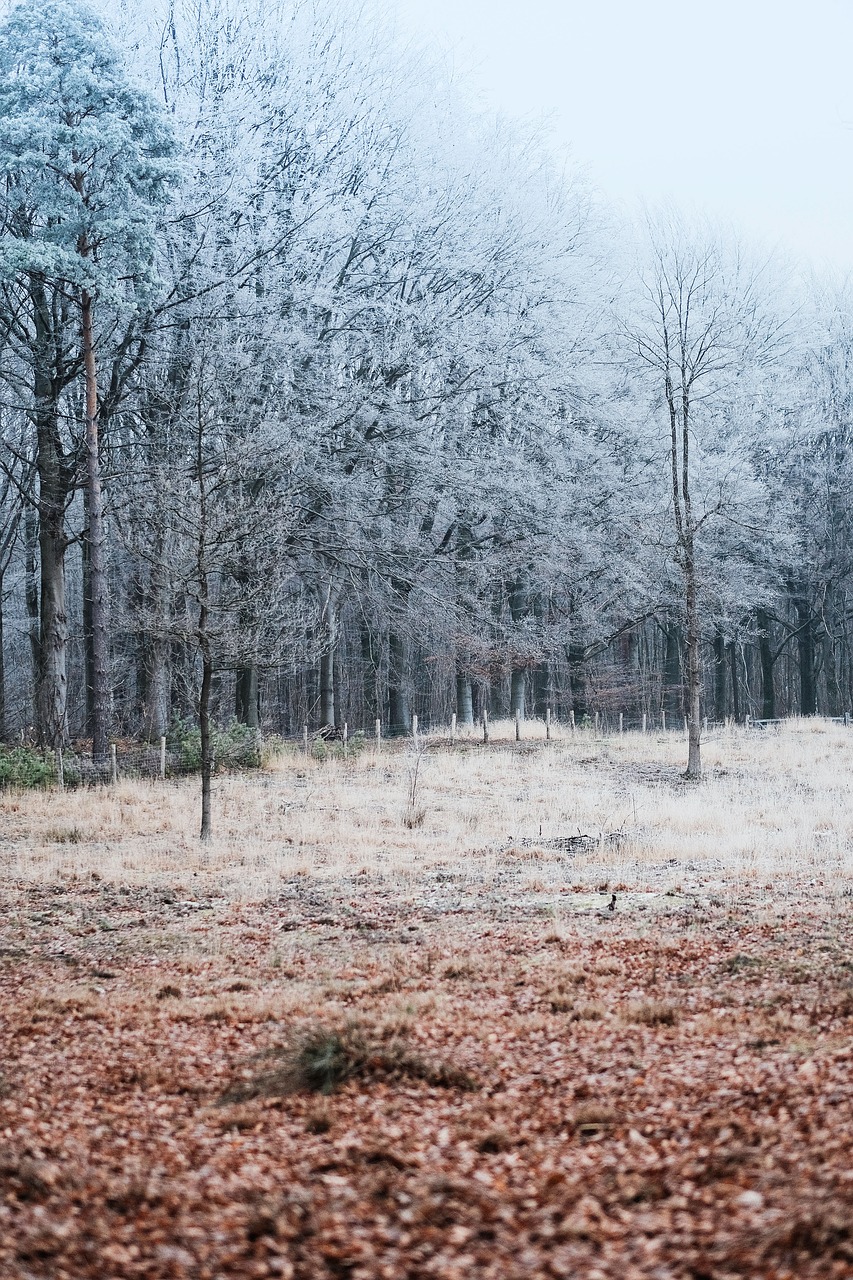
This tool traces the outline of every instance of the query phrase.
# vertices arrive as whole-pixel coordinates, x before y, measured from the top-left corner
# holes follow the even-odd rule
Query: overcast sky
[[[672,199],[687,210],[699,209],[734,224],[748,237],[851,272],[853,265],[853,0],[612,0],[399,0],[400,26],[418,38],[437,38],[460,69],[472,69],[485,103],[509,116],[549,116],[556,143],[567,146],[601,192],[628,205]]]

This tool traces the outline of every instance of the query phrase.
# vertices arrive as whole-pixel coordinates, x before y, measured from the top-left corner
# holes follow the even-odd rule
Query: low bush
[[[258,730],[237,721],[226,727],[214,726],[211,734],[214,762],[217,769],[233,770],[252,769],[261,767],[263,750],[262,740]],[[193,772],[201,769],[201,735],[199,727],[183,720],[175,720],[172,725],[167,736],[167,747],[174,762],[173,767],[180,772]]]
[[[0,745],[0,788],[19,787],[23,789],[29,789],[49,786],[56,782],[56,767],[53,755],[25,746],[11,748]]]

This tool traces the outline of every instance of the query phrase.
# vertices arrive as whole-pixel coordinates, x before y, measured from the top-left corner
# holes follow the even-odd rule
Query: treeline
[[[401,47],[363,10],[299,0],[196,0],[150,7],[30,0],[6,9],[0,32],[0,735],[52,747],[87,736],[101,758],[114,737],[158,739],[175,720],[260,725],[284,734],[324,725],[389,728],[506,715],[689,717],[698,742],[699,720],[843,712],[853,705],[851,481],[853,297],[668,213],[637,227],[622,225],[574,175],[556,167],[539,138],[477,114],[439,61]]]

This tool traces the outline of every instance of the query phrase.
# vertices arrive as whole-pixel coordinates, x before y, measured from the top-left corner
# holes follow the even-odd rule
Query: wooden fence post
[[[624,731],[624,713],[620,712],[619,715],[619,734],[622,735]]]
[[[375,748],[377,757],[381,752],[381,720],[376,718],[375,725]]]
[[[160,777],[162,781],[165,781],[166,775],[166,750],[167,740],[165,736],[161,736],[160,741]]]
[[[115,743],[112,743],[110,748],[111,760],[111,777],[112,783],[115,787],[118,779],[117,760],[117,748]]]
[[[645,711],[642,715],[642,733],[645,735],[647,732],[647,714]]]
[[[62,748],[57,748],[56,753],[56,762],[57,782],[59,790],[64,790],[64,774],[63,755]]]
[[[488,711],[484,709],[482,716],[483,742],[488,745],[489,742],[489,728]]]
[[[342,735],[343,751],[345,759],[348,753],[348,725],[345,721],[343,725]]]
[[[550,741],[551,737],[551,710],[550,707],[546,709],[545,719],[546,735],[546,741]]]
[[[521,725],[520,712],[519,708],[516,708],[515,713],[515,740],[520,742],[521,736]]]
[[[308,726],[307,723],[303,725],[303,746],[305,755],[309,756],[309,751]]]
[[[454,712],[451,717],[450,728],[450,740],[451,744],[455,742],[457,726],[457,716]]]
[[[419,744],[418,733],[418,716],[413,713],[412,720],[412,736],[415,747],[417,748]]]
[[[573,708],[569,713],[570,719],[570,726],[572,737],[575,733],[575,713]]]
[[[666,713],[665,709],[661,709],[661,727],[663,732],[667,731],[666,730]]]

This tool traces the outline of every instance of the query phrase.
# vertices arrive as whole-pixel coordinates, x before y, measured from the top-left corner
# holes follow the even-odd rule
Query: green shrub
[[[259,731],[244,724],[235,722],[227,727],[213,726],[211,736],[214,761],[217,769],[231,769],[235,770],[257,768],[261,766],[262,744]],[[199,727],[179,719],[174,721],[167,736],[167,745],[173,756],[177,756],[177,766],[182,771],[195,771],[201,769],[201,735]]]
[[[48,786],[56,782],[56,770],[55,761],[52,755],[32,748],[23,746],[11,748],[0,745],[0,788],[17,787],[28,789]]]

